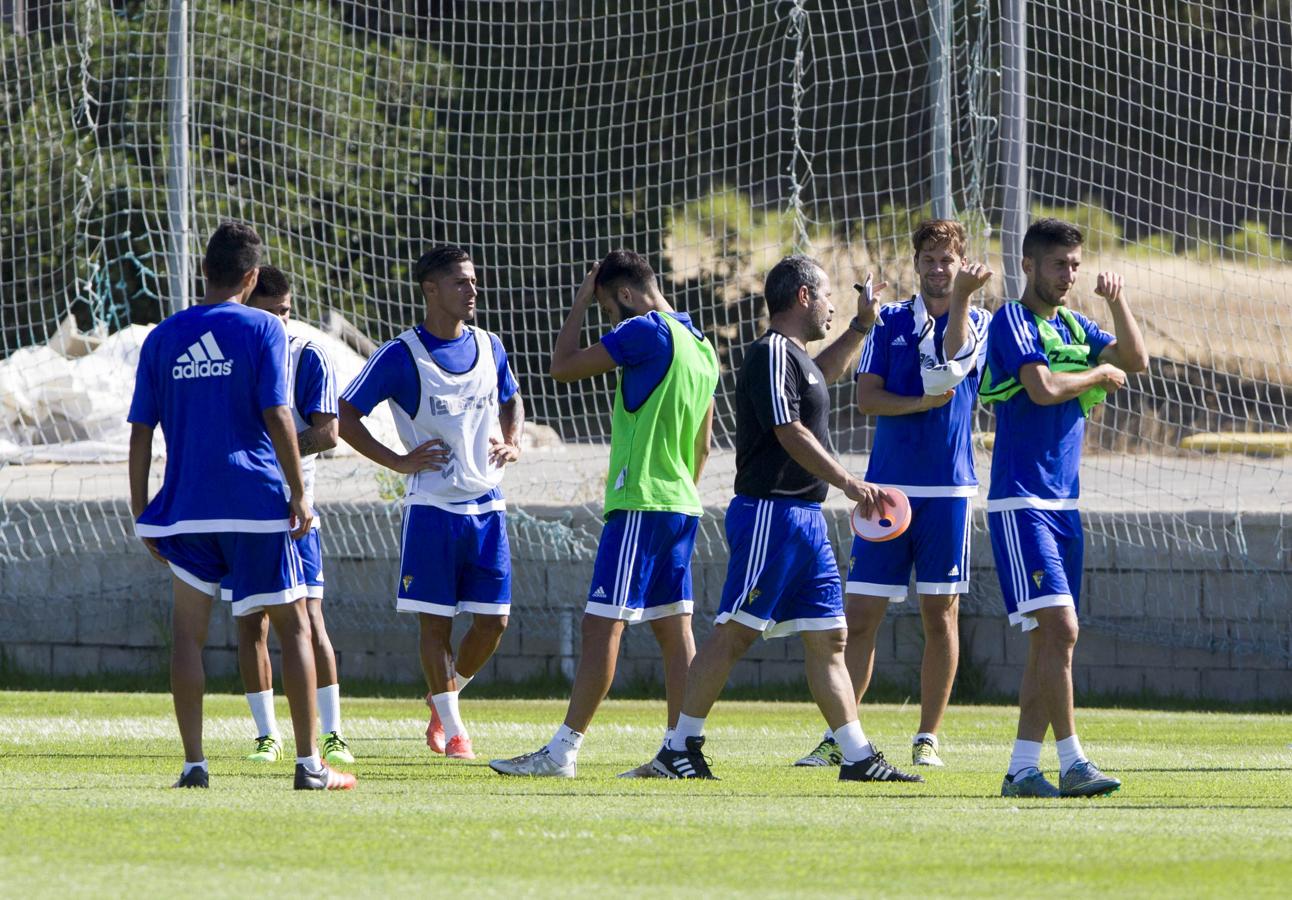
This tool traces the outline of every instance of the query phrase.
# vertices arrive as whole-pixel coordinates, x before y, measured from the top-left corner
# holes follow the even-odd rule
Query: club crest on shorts
[[[408,591],[415,577],[411,575],[404,575],[402,578],[402,583],[403,589],[406,593]]]
[[[1039,569],[1032,572],[1031,577],[1035,585],[1039,589],[1044,576],[1044,571]]]
[[[756,601],[761,594],[761,590],[757,588],[752,588],[747,597],[747,602],[752,603]]]

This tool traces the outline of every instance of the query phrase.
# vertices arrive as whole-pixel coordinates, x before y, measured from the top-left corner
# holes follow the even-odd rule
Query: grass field
[[[690,894],[924,896],[1283,896],[1292,882],[1292,729],[1287,718],[1271,715],[1088,709],[1080,717],[1083,744],[1099,764],[1126,781],[1121,793],[1096,801],[1009,801],[997,795],[1012,736],[1013,710],[1007,707],[953,707],[943,734],[947,770],[929,772],[926,785],[838,784],[834,770],[793,769],[787,764],[814,744],[820,720],[806,703],[725,702],[710,720],[709,743],[718,783],[615,780],[613,775],[646,759],[659,737],[661,705],[647,701],[610,701],[588,737],[576,781],[504,780],[485,767],[486,758],[532,750],[548,739],[564,708],[555,701],[464,700],[480,760],[470,764],[431,757],[423,743],[424,707],[416,700],[346,698],[344,710],[361,783],[353,794],[296,794],[290,790],[290,762],[266,766],[243,762],[251,731],[241,696],[207,698],[207,744],[213,787],[208,791],[167,791],[179,770],[178,744],[167,695],[4,692],[0,705],[0,896],[133,895],[259,896],[437,894],[462,897],[546,895],[657,896]],[[876,705],[865,709],[863,723],[870,737],[904,761],[915,710]],[[1052,744],[1043,764],[1054,767]]]

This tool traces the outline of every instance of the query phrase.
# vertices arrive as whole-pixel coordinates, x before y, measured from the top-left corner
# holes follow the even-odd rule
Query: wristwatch
[[[862,335],[867,335],[874,325],[863,325],[858,317],[853,317],[848,326],[850,330]]]

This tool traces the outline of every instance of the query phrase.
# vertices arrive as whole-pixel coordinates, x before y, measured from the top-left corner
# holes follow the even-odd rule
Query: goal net
[[[0,33],[0,460],[0,562],[55,565],[69,555],[130,553],[124,462],[129,387],[142,335],[171,308],[172,226],[187,215],[189,268],[196,274],[204,237],[225,217],[252,221],[293,281],[297,326],[329,348],[345,383],[376,345],[421,319],[411,264],[434,241],[469,247],[482,280],[480,323],[504,340],[529,411],[532,446],[507,478],[518,579],[535,601],[515,614],[526,635],[566,631],[581,605],[599,526],[613,380],[559,386],[545,375],[554,338],[587,267],[616,246],[645,252],[662,276],[665,294],[712,335],[724,367],[718,394],[717,451],[701,486],[707,506],[719,511],[731,494],[734,369],[766,323],[759,293],[767,268],[792,249],[815,253],[833,277],[841,327],[851,317],[851,284],[871,271],[899,298],[914,291],[908,238],[915,224],[947,201],[971,232],[972,252],[1001,272],[1005,172],[1001,126],[1002,6],[978,0],[923,4],[891,2],[527,2],[194,2],[188,17],[187,193],[177,206],[167,188],[176,113],[167,93],[169,4],[155,0],[8,0]],[[1292,487],[1285,458],[1292,359],[1292,231],[1287,178],[1292,125],[1292,28],[1283,3],[1026,2],[1030,208],[1077,221],[1087,232],[1085,269],[1122,271],[1154,360],[1098,413],[1087,441],[1082,492],[1089,540],[1088,625],[1166,645],[1289,656],[1287,517]],[[396,575],[399,483],[344,448],[320,464],[318,491],[341,623],[377,614],[347,597],[391,595]],[[873,431],[845,384],[836,387],[835,444],[850,466],[862,471]],[[108,567],[76,605],[85,622],[104,617],[139,590],[126,567]],[[1000,602],[980,510],[971,609],[994,614]],[[698,557],[707,567],[723,555],[720,514],[705,516]],[[1076,307],[1107,323],[1087,275]],[[14,584],[0,588],[0,607],[26,615]],[[1005,298],[999,276],[982,299],[993,309]],[[1200,435],[1243,432],[1215,450]],[[936,72],[945,72],[945,105],[936,103]]]

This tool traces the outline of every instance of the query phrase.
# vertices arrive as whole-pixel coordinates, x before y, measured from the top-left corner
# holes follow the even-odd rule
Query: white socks
[[[566,766],[575,761],[584,738],[583,734],[572,730],[563,723],[558,729],[555,735],[546,747],[548,753],[559,766]]]
[[[1078,763],[1087,761],[1077,735],[1075,733],[1068,738],[1056,742],[1059,759],[1060,775],[1066,774],[1068,770]]]
[[[912,744],[913,746],[923,740],[928,740],[933,746],[935,750],[939,748],[939,742],[936,734],[930,733],[925,733],[921,732],[916,734],[912,740]]]
[[[823,738],[824,741],[835,741],[835,735],[832,729],[827,728],[824,733]]]
[[[456,684],[457,690],[460,694],[475,676],[464,676],[455,669],[453,675]]]
[[[661,747],[664,749],[668,749],[670,740],[673,738],[675,732],[673,728],[667,728],[664,737]]]
[[[323,687],[319,687],[316,691],[317,703],[321,735],[340,731],[340,706],[339,683]]]
[[[461,734],[466,734],[466,729],[459,712],[458,699],[459,695],[458,691],[445,691],[447,692],[432,695],[431,699],[435,709],[439,716],[444,728],[446,742]]]
[[[297,756],[296,761],[297,765],[304,765],[307,770],[314,773],[319,772],[322,768],[322,764],[318,754],[303,757]]]
[[[193,769],[199,768],[205,771],[207,768],[207,761],[204,759],[198,762],[185,762],[182,772],[181,777],[187,776]]]
[[[692,717],[682,713],[679,717],[677,724],[671,736],[667,737],[667,745],[670,750],[681,752],[686,752],[686,738],[691,737],[698,737],[703,735],[705,719]]]
[[[1029,769],[1039,769],[1042,746],[1041,742],[1016,739],[1008,770],[1008,774],[1013,777]]]
[[[1008,774],[1012,777],[1032,768],[1040,770],[1040,760],[1043,743],[1018,739],[1015,743],[1008,770]],[[1073,734],[1068,738],[1056,742],[1056,748],[1058,752],[1060,777],[1075,765],[1088,760],[1084,753],[1077,735]]]
[[[845,764],[855,763],[874,755],[873,749],[865,736],[858,720],[854,720],[833,731],[835,741],[839,744]]]
[[[280,736],[274,709],[272,688],[263,692],[247,693],[245,696],[256,726],[256,737],[272,736],[276,738]]]

